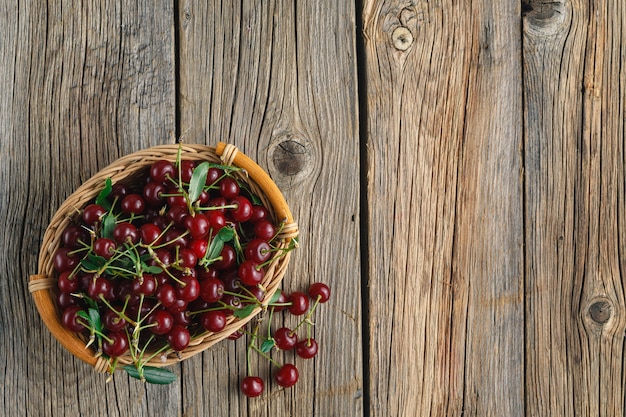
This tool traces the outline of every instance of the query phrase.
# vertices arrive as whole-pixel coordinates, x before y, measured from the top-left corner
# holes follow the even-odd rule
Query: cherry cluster
[[[312,317],[318,305],[327,302],[330,297],[330,288],[325,283],[317,282],[311,285],[306,293],[297,290],[288,295],[281,293],[270,306],[270,315],[267,328],[267,336],[263,336],[259,330],[263,317],[258,321],[252,332],[248,332],[250,337],[247,352],[247,375],[240,382],[240,389],[247,397],[258,397],[264,392],[264,379],[257,375],[252,375],[250,364],[250,352],[253,350],[279,368],[274,375],[274,380],[279,386],[287,388],[296,384],[299,378],[298,368],[292,363],[281,364],[267,354],[274,348],[284,351],[294,350],[297,356],[304,359],[312,359],[318,352],[318,343],[312,336],[311,331],[313,324]],[[273,313],[285,310],[295,316],[303,316],[302,320],[292,329],[288,327],[281,327],[275,330],[271,329]],[[306,324],[306,337],[301,340],[298,336],[298,330]],[[240,330],[229,338],[236,339],[246,331]],[[315,302],[309,310],[309,299]]]
[[[144,365],[153,358],[186,348],[195,336],[224,329],[231,314],[244,319],[266,298],[262,282],[268,264],[298,246],[295,238],[287,245],[278,237],[281,227],[246,183],[234,175],[238,168],[180,159],[176,161],[158,160],[133,182],[112,184],[109,179],[96,199],[81,210],[79,216],[63,231],[60,246],[53,256],[53,265],[58,277],[58,304],[64,326],[74,332],[83,333],[98,352],[114,359],[129,353],[134,365],[123,367],[132,375],[158,384],[170,377]],[[302,300],[292,295],[290,309],[302,308]],[[283,295],[278,290],[271,301],[275,305]]]

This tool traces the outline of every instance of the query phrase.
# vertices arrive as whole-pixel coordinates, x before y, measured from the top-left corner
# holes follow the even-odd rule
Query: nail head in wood
[[[412,45],[413,41],[413,36],[411,32],[408,28],[403,26],[398,26],[392,33],[392,38],[393,44],[395,48],[401,51],[405,51]]]

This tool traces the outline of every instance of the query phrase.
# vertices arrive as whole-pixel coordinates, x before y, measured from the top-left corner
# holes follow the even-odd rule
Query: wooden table
[[[522,416],[623,415],[625,411],[624,364],[626,240],[625,122],[626,86],[626,3],[618,0],[386,1],[244,1],[240,2],[144,1],[4,1],[0,7],[0,152],[0,237],[4,251],[0,271],[0,371],[3,378],[1,416],[226,416],[241,415],[304,416]],[[283,190],[301,229],[301,247],[293,257],[284,285],[292,290],[321,279],[333,287],[333,300],[318,311],[314,333],[322,346],[315,360],[296,360],[301,370],[300,383],[291,389],[270,388],[261,398],[248,400],[238,392],[238,380],[245,372],[245,343],[225,343],[171,368],[179,380],[168,386],[147,386],[118,372],[111,383],[65,351],[43,325],[26,287],[29,274],[35,273],[42,235],[54,211],[76,187],[117,158],[148,146],[174,142],[179,138],[188,143],[231,142],[260,163]],[[268,376],[270,365],[258,361],[253,369]]]

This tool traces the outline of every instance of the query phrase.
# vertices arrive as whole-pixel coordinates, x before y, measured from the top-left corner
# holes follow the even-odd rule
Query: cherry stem
[[[310,338],[310,332],[312,325],[313,327],[313,321],[312,323],[311,318],[320,301],[321,297],[322,296],[318,295],[314,304],[303,319],[292,331],[292,333],[294,333],[305,323],[307,323],[307,337]]]

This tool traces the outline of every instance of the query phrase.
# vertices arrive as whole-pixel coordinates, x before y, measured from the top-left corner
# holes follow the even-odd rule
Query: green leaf
[[[96,198],[95,203],[104,207],[105,209],[110,210],[111,206],[108,200],[108,196],[112,193],[112,181],[110,177],[107,177],[105,181],[105,187],[101,191]]]
[[[224,241],[223,241],[216,236],[211,242],[206,254],[205,259],[210,260],[217,258],[220,254],[224,246]]]
[[[260,348],[261,352],[266,353],[267,353],[275,346],[275,342],[274,339],[266,339],[262,344]]]
[[[83,300],[87,303],[90,308],[97,309],[98,307],[98,303],[97,305],[96,301],[95,301],[88,297],[84,297]]]
[[[247,317],[251,315],[254,310],[256,306],[255,304],[249,304],[244,307],[240,309],[234,311],[233,315],[238,318],[242,319]]]
[[[102,226],[102,236],[106,238],[112,238],[113,232],[115,228],[116,224],[116,220],[115,216],[111,213],[109,213],[104,216]]]
[[[233,239],[234,234],[234,230],[230,227],[225,226],[220,230],[213,239],[210,244],[204,259],[211,260],[217,258],[220,254],[223,248],[225,243]]]
[[[234,238],[235,232],[233,228],[231,227],[222,227],[217,234],[216,237],[217,238],[221,239],[224,243],[228,242]]]
[[[142,268],[143,272],[150,274],[158,274],[162,272],[163,272],[163,269],[161,267],[154,265],[148,265],[144,263],[142,263]]]
[[[199,197],[205,185],[209,168],[209,162],[203,162],[196,167],[193,172],[189,185],[189,191],[188,191],[190,203],[194,203]]]
[[[98,309],[90,308],[89,307],[88,311],[90,319],[90,322],[94,330],[98,332],[102,332],[103,328],[100,315]]]
[[[76,316],[83,319],[91,326],[91,319],[87,312],[83,310],[81,310],[76,313]]]
[[[166,369],[149,366],[143,366],[142,368],[143,376],[146,382],[163,385],[168,384],[176,380],[176,375],[170,371]],[[141,379],[140,373],[136,367],[132,365],[127,365],[122,368],[132,377],[137,379]]]
[[[276,303],[280,297],[282,292],[281,291],[280,289],[277,289],[272,296],[268,304],[270,305]]]
[[[98,271],[100,267],[91,260],[87,258],[83,258],[82,260],[81,258],[80,264],[83,269],[88,272],[93,272]]]

